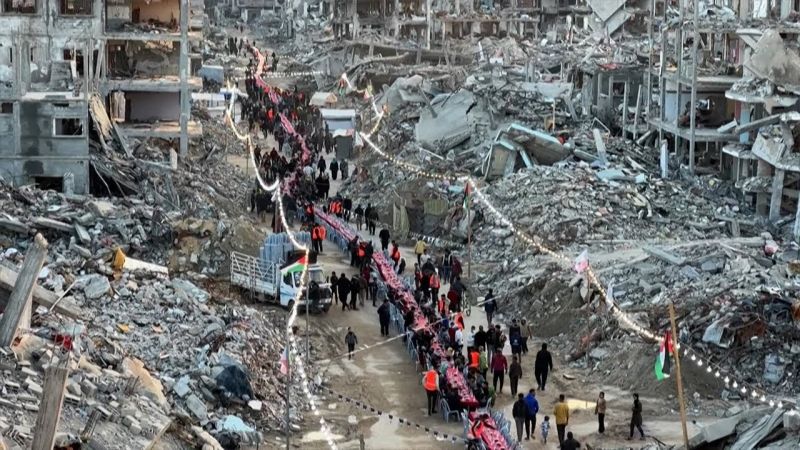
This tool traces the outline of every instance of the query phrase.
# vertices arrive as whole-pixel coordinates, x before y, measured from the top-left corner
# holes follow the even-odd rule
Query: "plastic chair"
[[[446,422],[449,424],[450,416],[454,414],[457,419],[461,416],[460,411],[456,410],[455,411],[451,410],[447,401],[445,398],[441,398],[439,402],[440,409]]]

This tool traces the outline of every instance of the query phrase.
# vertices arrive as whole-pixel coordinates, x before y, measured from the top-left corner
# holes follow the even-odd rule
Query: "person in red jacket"
[[[394,263],[394,268],[397,269],[400,261],[401,256],[398,244],[393,239],[392,243],[393,247],[390,256],[392,260]]]
[[[490,367],[493,373],[493,387],[498,395],[502,390],[504,382],[504,374],[507,372],[508,366],[507,360],[502,353],[502,349],[498,349],[493,355],[491,360]],[[498,390],[498,380],[500,385]]]

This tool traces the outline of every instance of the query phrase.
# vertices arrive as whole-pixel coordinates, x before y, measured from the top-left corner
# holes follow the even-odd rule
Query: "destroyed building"
[[[200,80],[190,76],[190,58],[200,59],[199,51],[192,54],[190,40],[197,42],[202,37],[203,11],[189,8],[188,0],[152,2],[140,0],[84,0],[12,1],[3,1],[0,16],[0,149],[0,175],[16,184],[35,183],[43,187],[84,194],[90,191],[90,153],[96,121],[107,122],[109,118],[124,137],[169,139],[185,155],[190,137],[200,135],[199,124],[190,120],[190,93],[201,88]],[[98,95],[101,101],[92,102]]]

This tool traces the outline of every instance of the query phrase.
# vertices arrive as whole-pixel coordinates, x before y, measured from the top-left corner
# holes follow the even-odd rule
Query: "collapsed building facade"
[[[201,87],[199,80],[190,76],[191,58],[199,59],[199,52],[191,53],[190,39],[196,42],[202,37],[202,9],[190,9],[188,0],[149,2],[138,0],[36,0],[14,1],[3,1],[0,19],[0,166],[2,176],[17,185],[35,183],[41,186],[83,194],[90,191],[90,153],[93,131],[99,120],[101,128],[112,128],[124,138],[159,138],[173,140],[175,149],[185,155],[190,137],[199,135],[199,126],[190,120],[190,94]]]

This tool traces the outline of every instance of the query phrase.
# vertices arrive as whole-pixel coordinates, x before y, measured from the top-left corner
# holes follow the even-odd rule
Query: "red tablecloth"
[[[497,428],[497,424],[491,416],[486,419],[486,423],[490,426],[485,427],[481,437],[481,439],[488,449],[493,450],[501,450],[508,449],[508,444],[500,431]],[[478,417],[476,413],[469,413],[470,428]]]
[[[284,193],[288,193],[296,184],[302,170],[309,162],[311,155],[303,137],[297,133],[292,123],[283,114],[279,114],[281,124],[288,134],[292,136],[299,142],[302,152],[300,160],[301,162],[293,173],[287,176],[284,181],[283,186]],[[257,48],[251,47],[254,54],[258,60],[258,63],[255,74],[255,80],[256,86],[267,91],[269,98],[274,103],[279,103],[280,99],[273,89],[268,85],[264,81],[261,76],[263,72],[265,63],[265,58]]]

